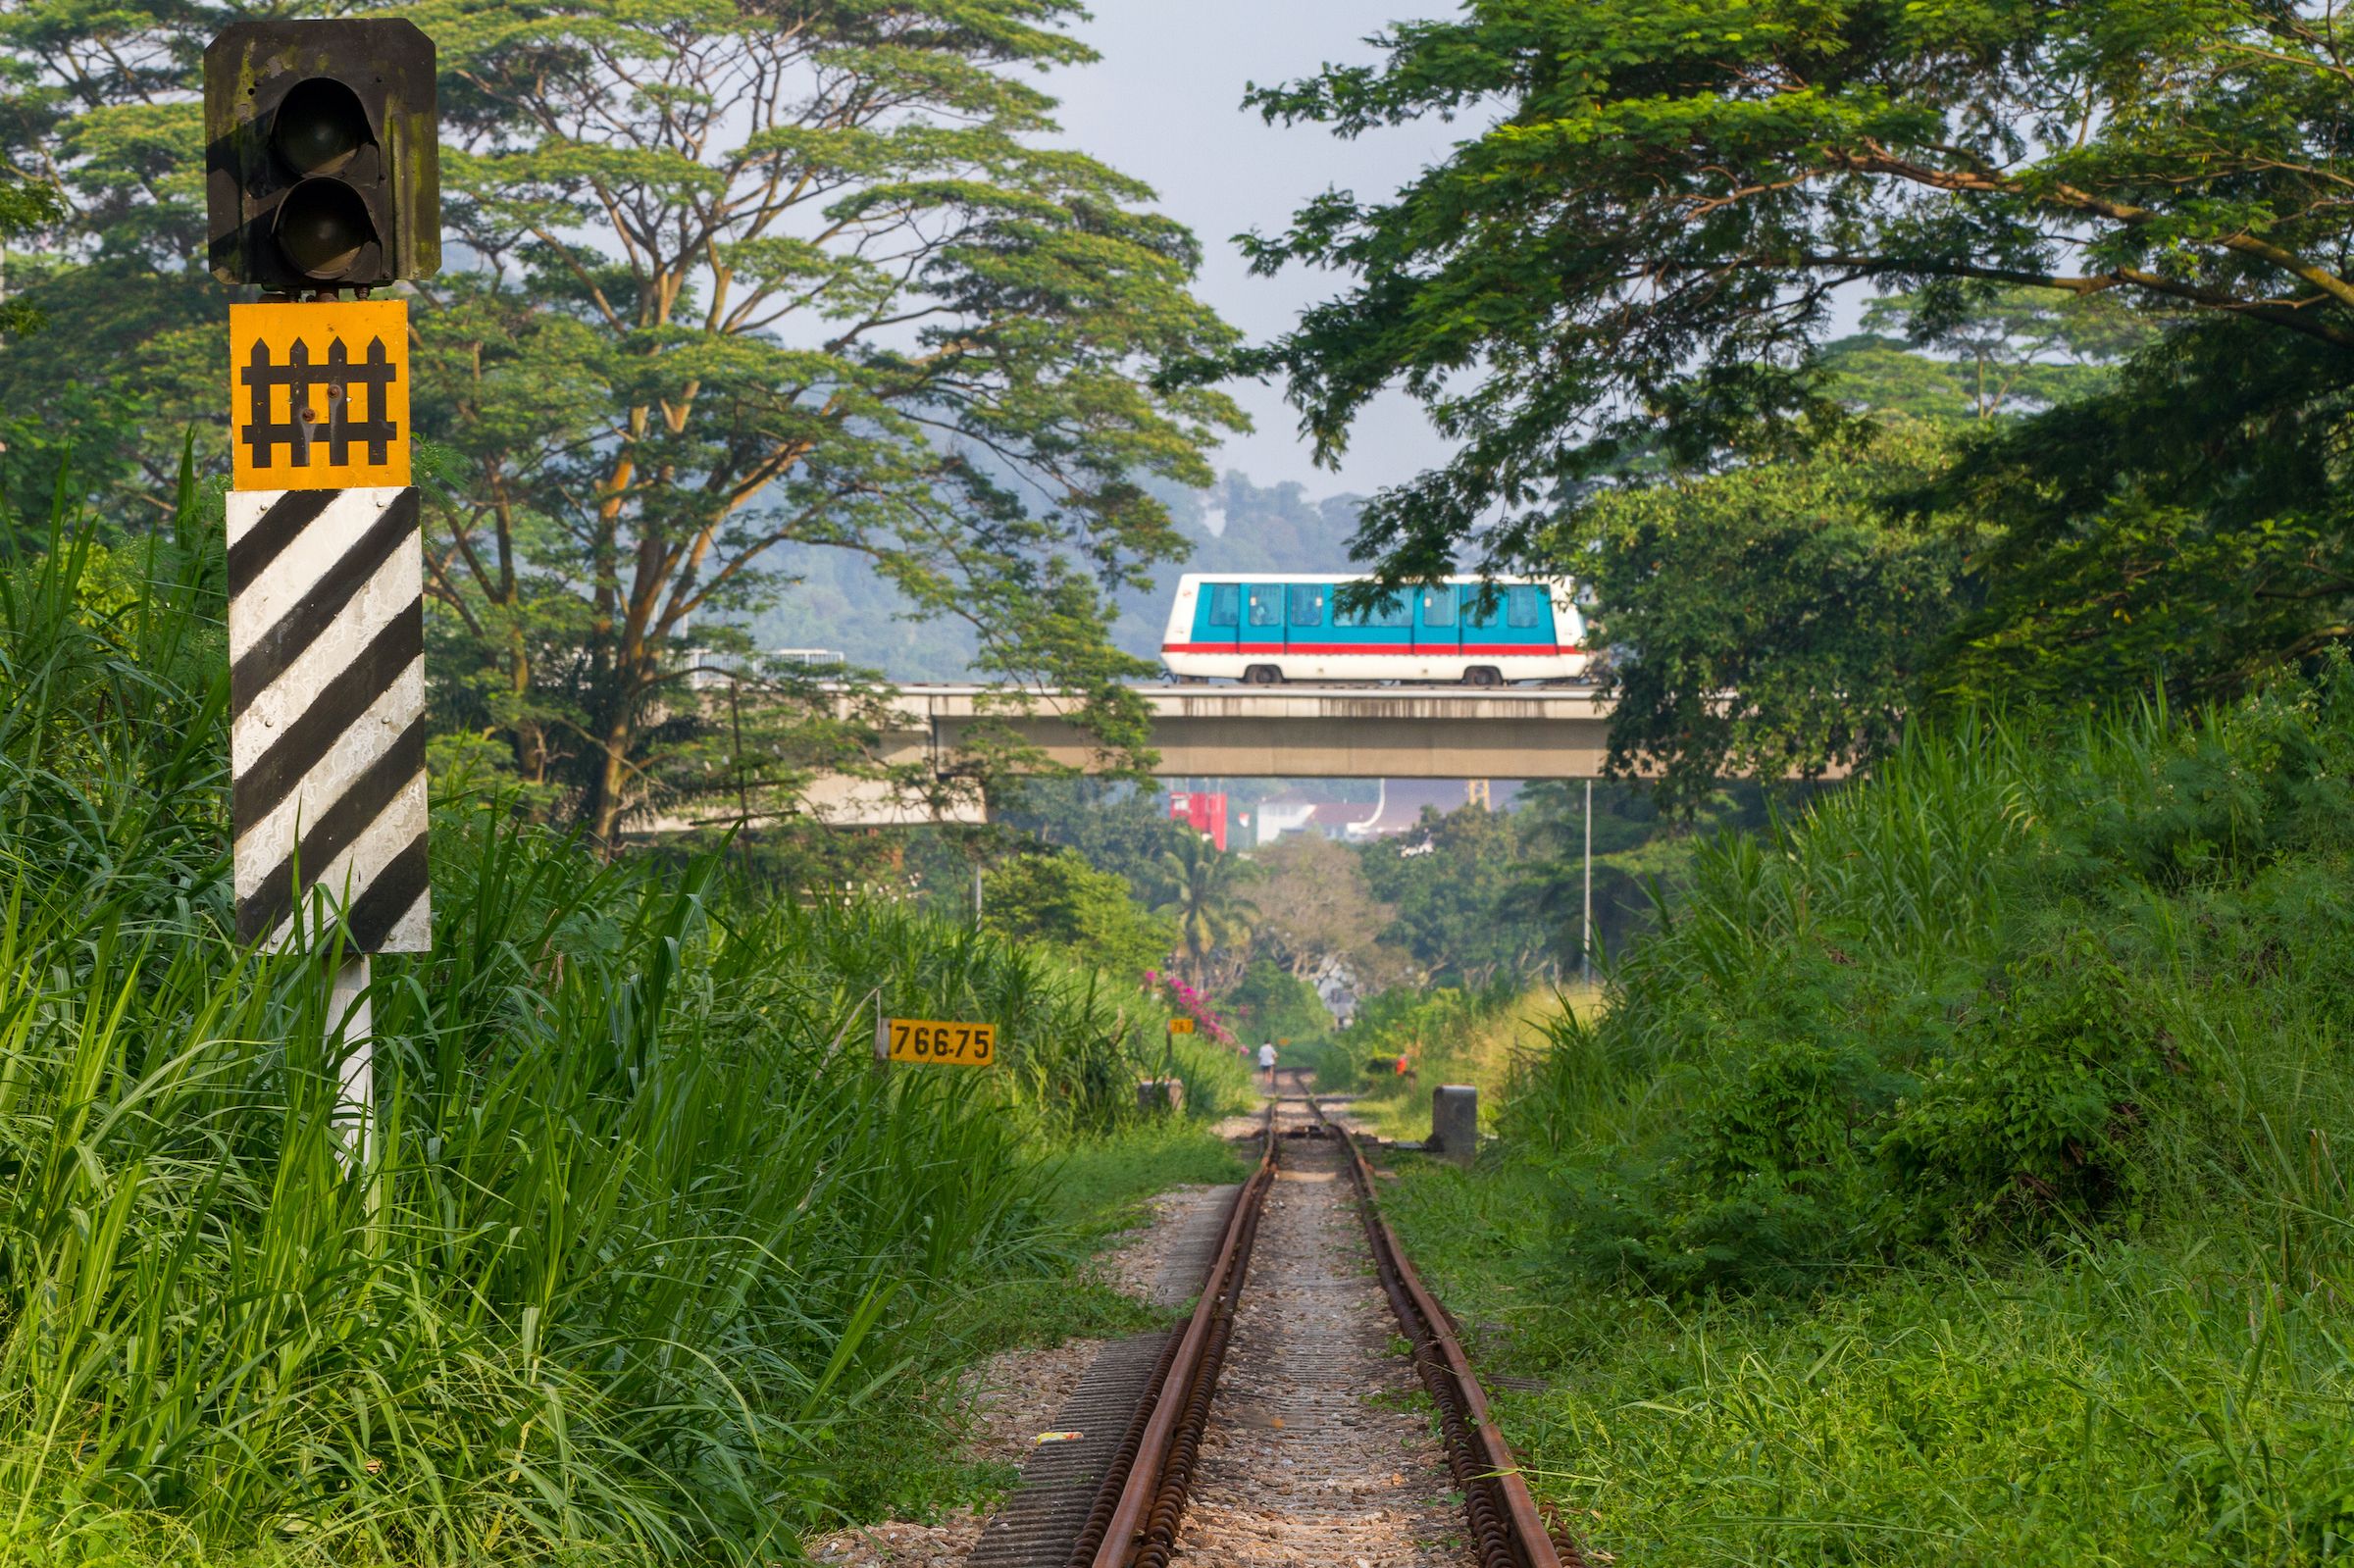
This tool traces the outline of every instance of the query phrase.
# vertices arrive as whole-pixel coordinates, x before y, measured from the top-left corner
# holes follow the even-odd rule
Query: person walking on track
[[[1277,1057],[1277,1048],[1272,1042],[1261,1044],[1258,1051],[1258,1065],[1265,1075],[1267,1087],[1271,1092],[1275,1087],[1275,1069]]]

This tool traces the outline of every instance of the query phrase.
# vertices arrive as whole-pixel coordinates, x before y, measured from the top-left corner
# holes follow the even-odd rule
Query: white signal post
[[[232,479],[227,507],[233,874],[239,938],[268,950],[323,944],[341,956],[329,982],[325,1044],[337,1064],[332,1126],[344,1167],[365,1166],[378,1152],[369,992],[373,953],[426,951],[430,944],[420,497],[412,486],[407,306],[374,291],[437,272],[440,255],[435,47],[405,19],[236,21],[206,46],[203,76],[209,265],[222,283],[259,286],[263,302],[230,305],[229,401]]]
[[[372,1057],[372,1011],[368,993],[373,972],[369,955],[363,953],[343,960],[332,984],[328,1024],[331,1040],[339,1037],[344,1049],[339,1070],[338,1095],[333,1124],[338,1139],[340,1160],[348,1167],[355,1158],[364,1170],[373,1164],[378,1150]]]

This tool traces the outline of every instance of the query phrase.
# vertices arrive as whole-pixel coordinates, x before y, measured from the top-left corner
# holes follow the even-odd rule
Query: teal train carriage
[[[1254,577],[1189,574],[1181,578],[1162,645],[1163,664],[1179,680],[1229,679],[1263,684],[1287,681],[1457,683],[1487,687],[1512,682],[1560,682],[1583,678],[1592,662],[1584,645],[1585,629],[1566,581],[1456,579],[1398,590],[1365,610],[1345,611],[1337,601],[1342,587],[1365,579],[1278,575]]]

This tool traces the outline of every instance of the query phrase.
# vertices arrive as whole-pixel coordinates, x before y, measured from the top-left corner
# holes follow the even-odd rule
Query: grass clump
[[[1523,1059],[1499,1124],[1506,1155],[1477,1174],[1411,1169],[1389,1196],[1407,1239],[1492,1364],[1551,1385],[1504,1397],[1499,1415],[1545,1493],[1612,1553],[1680,1563],[2328,1562],[2353,1553],[2354,1198],[2342,1153],[2354,1135],[2354,676],[2341,664],[2227,709],[2186,716],[2150,708],[2059,735],[1998,722],[1914,735],[1887,765],[1765,837],[1727,838],[1698,855],[1686,898],[1621,959],[1603,1014],[1554,1022],[1552,1049]]]
[[[1584,989],[1525,992],[1508,982],[1477,989],[1442,987],[1429,991],[1401,987],[1374,996],[1343,1035],[1303,1052],[1318,1091],[1355,1095],[1354,1112],[1385,1138],[1415,1141],[1429,1135],[1430,1089],[1439,1085],[1468,1085],[1480,1089],[1483,1121],[1492,1121],[1518,1059],[1548,1042],[1555,1018],[1565,1010],[1591,1006],[1592,996]],[[1410,1071],[1399,1075],[1393,1064],[1403,1057]]]
[[[1034,1333],[1073,1251],[1041,1151],[1134,1122],[1134,1082],[1164,1050],[1160,1013],[1027,947],[893,907],[802,908],[731,881],[719,861],[610,864],[484,801],[447,807],[435,824],[435,950],[375,965],[381,1133],[372,1162],[348,1164],[334,1124],[336,1065],[326,996],[334,940],[278,955],[240,948],[229,907],[220,534],[184,484],[178,534],[112,551],[60,529],[45,552],[0,571],[0,1556],[11,1560],[373,1563],[764,1561],[792,1558],[802,1530],[901,1505],[908,1483],[874,1454],[905,1454],[939,1411],[925,1391],[988,1342],[971,1303],[1027,1299]],[[874,1008],[997,1021],[1005,1064],[991,1075],[875,1073],[866,1047]],[[1117,1302],[1089,1301],[1045,1322],[1117,1318]]]

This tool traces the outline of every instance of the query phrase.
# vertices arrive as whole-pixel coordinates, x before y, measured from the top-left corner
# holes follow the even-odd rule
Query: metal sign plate
[[[877,1058],[899,1064],[991,1066],[996,1058],[996,1026],[991,1024],[886,1018],[878,1030]]]
[[[231,305],[230,417],[233,489],[269,491],[354,487],[407,486],[411,479],[409,361],[405,301],[404,300]]]

